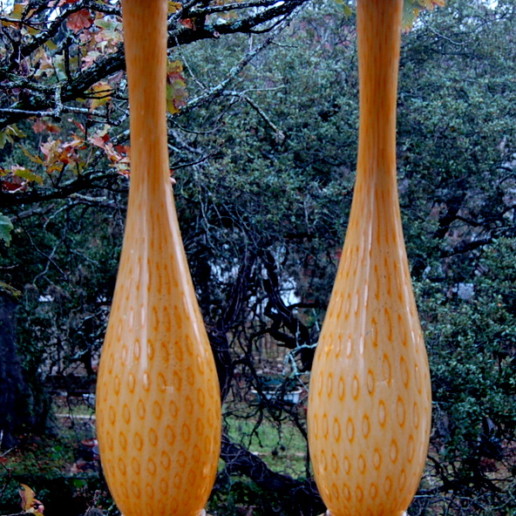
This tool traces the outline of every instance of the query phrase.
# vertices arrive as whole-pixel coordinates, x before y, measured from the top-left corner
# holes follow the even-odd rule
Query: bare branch
[[[279,2],[276,0],[257,0],[247,2],[227,4],[221,5],[216,5],[199,8],[199,7],[191,9],[190,13],[196,15],[208,15],[216,13],[232,11],[233,10],[241,10],[253,8],[268,7],[276,4]]]
[[[265,122],[274,132],[277,136],[278,141],[283,142],[286,136],[284,132],[275,125],[268,116],[251,98],[246,95],[240,95],[259,115]]]
[[[28,203],[46,201],[56,199],[63,199],[77,192],[93,188],[104,187],[106,181],[114,181],[119,179],[121,176],[113,172],[93,172],[91,173],[82,175],[57,188],[37,189],[25,192],[21,192],[14,194],[0,191],[0,205],[5,208],[22,205]]]
[[[268,47],[281,31],[285,27],[280,27],[270,35],[258,46],[247,53],[240,62],[231,69],[226,78],[217,85],[208,90],[207,92],[189,101],[183,111],[188,111],[221,95],[228,86],[251,61],[266,48]]]
[[[245,475],[252,479],[258,486],[266,491],[280,493],[287,496],[291,503],[303,508],[303,512],[311,510],[322,511],[323,507],[321,499],[313,479],[301,480],[296,480],[289,476],[272,471],[264,461],[244,447],[232,442],[227,435],[223,435],[221,455],[226,464],[224,474],[229,475]]]
[[[265,48],[285,25],[285,21],[301,6],[309,0],[286,0],[280,3],[268,0],[226,5],[225,9],[240,10],[253,7],[265,7],[258,12],[235,20],[218,22],[212,25],[205,24],[190,29],[179,22],[195,14],[193,7],[200,2],[192,0],[171,17],[169,27],[170,36],[168,44],[170,48],[187,44],[204,39],[217,39],[223,35],[273,30],[272,35],[259,47],[245,57],[230,73],[228,78],[205,95],[191,101],[187,110],[219,95],[223,90],[258,53]],[[32,116],[53,116],[66,110],[66,103],[84,97],[86,92],[97,82],[120,71],[125,67],[123,45],[120,44],[115,52],[99,57],[95,63],[72,76],[71,80],[63,81],[60,94],[56,96],[56,85],[39,84],[31,77],[19,77],[11,73],[14,62],[6,68],[0,69],[0,80],[12,79],[10,83],[3,82],[2,87],[6,89],[21,88],[28,93],[15,103],[0,109],[0,129]],[[63,8],[61,15],[52,22],[47,30],[34,36],[27,44],[16,49],[11,57],[16,63],[33,52],[47,41],[56,35],[64,20],[73,13],[85,8],[100,12],[106,12],[106,7],[91,0],[81,0]],[[118,10],[109,8],[109,14],[119,14]],[[203,15],[208,14],[199,8],[197,12]],[[54,93],[54,99],[49,93]]]

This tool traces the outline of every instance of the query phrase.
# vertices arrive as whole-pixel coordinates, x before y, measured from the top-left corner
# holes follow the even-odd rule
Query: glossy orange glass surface
[[[192,283],[179,230],[171,186],[167,146],[165,79],[166,79],[167,0],[124,0],[122,4],[125,48],[129,88],[131,144],[131,179],[126,226],[119,272],[106,338],[102,352],[97,389],[97,428],[102,465],[111,493],[124,516],[196,516],[202,513],[214,482],[220,450],[221,420],[219,385],[214,362]]]
[[[339,269],[318,345],[311,376],[308,416],[310,452],[317,484],[331,516],[401,515],[408,507],[418,487],[427,454],[431,417],[431,394],[428,363],[413,293],[402,230],[397,188],[395,139],[397,83],[400,43],[402,0],[357,0],[360,89],[360,124],[357,175],[351,213]]]

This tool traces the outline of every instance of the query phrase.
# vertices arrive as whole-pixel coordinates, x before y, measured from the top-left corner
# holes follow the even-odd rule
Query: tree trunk
[[[27,416],[24,412],[25,403],[23,403],[25,386],[20,362],[16,352],[15,311],[17,303],[16,296],[0,286],[0,448],[8,448],[16,444],[15,433],[26,421]]]

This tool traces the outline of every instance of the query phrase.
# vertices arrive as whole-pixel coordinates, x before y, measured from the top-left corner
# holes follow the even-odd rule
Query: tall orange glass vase
[[[397,85],[403,0],[357,0],[357,15],[360,89],[360,121],[357,175],[350,219],[338,272],[316,353],[311,378],[308,415],[310,452],[316,481],[329,513],[333,516],[379,515],[401,515],[406,511],[418,487],[427,454],[431,418],[431,393],[427,357],[415,303],[402,231],[396,176],[396,151],[395,146]]]
[[[214,482],[220,449],[221,423],[219,386],[213,358],[197,302],[184,251],[172,194],[167,147],[166,103],[167,25],[167,0],[122,0],[125,50],[129,89],[131,144],[131,178],[125,234],[115,293],[100,365],[97,390],[97,428],[102,464],[109,487],[116,503],[125,516],[196,516],[202,513]]]

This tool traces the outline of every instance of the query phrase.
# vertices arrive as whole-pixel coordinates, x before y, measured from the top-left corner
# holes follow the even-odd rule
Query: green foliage
[[[276,493],[261,489],[252,482],[243,478],[233,479],[227,485],[217,489],[209,504],[211,514],[215,516],[236,516],[252,511],[250,514],[264,516],[272,514],[287,514],[283,506],[281,497]]]
[[[0,241],[3,241],[4,245],[8,246],[11,241],[11,233],[14,227],[12,223],[10,218],[1,214],[0,215]]]
[[[422,292],[422,314],[428,318],[426,331],[430,353],[437,434],[436,441],[441,448],[442,462],[453,466],[453,471],[441,469],[443,482],[452,484],[460,479],[460,489],[470,493],[487,485],[510,492],[513,480],[510,476],[511,453],[508,443],[513,442],[516,423],[514,364],[514,345],[516,341],[513,281],[516,273],[513,257],[516,249],[514,240],[499,239],[484,252],[479,260],[482,273],[470,279],[474,295],[471,299],[461,300],[455,291],[449,297],[429,298]]]

